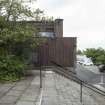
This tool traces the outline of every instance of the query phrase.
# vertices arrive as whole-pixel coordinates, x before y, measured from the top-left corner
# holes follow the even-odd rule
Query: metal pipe
[[[82,84],[83,86],[88,88],[92,90],[97,93],[101,94],[101,95],[105,96],[105,91],[102,90],[89,83],[78,78],[77,76],[71,75],[70,74],[68,75],[68,72],[67,74],[68,76],[71,76],[75,78],[75,79],[80,81],[81,82],[76,82],[80,84],[82,81]],[[66,68],[62,67],[62,66],[52,62],[56,67],[62,68],[64,70],[68,70]],[[70,71],[71,73],[73,72],[71,71]],[[65,72],[63,71],[65,73],[67,72]],[[60,70],[62,71],[61,69]],[[72,78],[72,80],[73,80],[73,79]],[[95,91],[95,89],[96,89],[96,90]],[[99,92],[98,93],[98,91],[99,91]],[[102,93],[103,93],[103,94],[102,95]]]
[[[81,104],[83,100],[82,99],[82,91],[83,93],[82,89],[82,85],[83,86],[81,81],[80,86],[80,100]]]
[[[42,68],[41,55],[41,47],[40,45],[38,49],[40,50],[38,50],[39,54],[39,62],[40,74],[40,88],[42,88]]]
[[[40,64],[40,88],[42,88],[42,68]]]

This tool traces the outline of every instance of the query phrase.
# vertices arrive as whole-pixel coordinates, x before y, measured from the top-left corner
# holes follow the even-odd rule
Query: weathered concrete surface
[[[35,105],[38,100],[40,93],[40,84],[39,71],[35,71],[32,73],[34,74],[29,76],[23,80],[13,83],[5,84],[0,84],[0,105]]]
[[[105,105],[105,97],[100,96],[102,95],[97,94],[92,91],[88,90],[90,89],[83,88],[83,103],[80,102],[80,85],[71,80],[64,78],[64,77],[54,73],[54,72],[49,71],[45,73],[42,73],[45,74],[45,78],[44,75],[43,76],[43,88],[41,92],[40,90],[40,81],[39,74],[38,72],[34,72],[34,75],[32,75],[23,80],[19,81],[15,83],[4,84],[0,84],[0,105],[84,105]],[[39,98],[40,94],[41,93],[42,93],[42,95],[41,100]],[[42,104],[38,104],[39,99],[42,102],[40,103]]]
[[[84,105],[82,104],[87,105],[105,105],[105,102],[103,101],[103,97],[98,94],[94,93],[95,92],[88,90],[90,89],[84,88],[83,89],[83,103],[80,102],[80,85],[71,80],[67,79],[64,77],[59,75],[52,72],[53,73],[49,72],[51,73],[46,73],[44,86],[43,87],[43,93],[42,104],[40,105]],[[96,99],[101,99],[101,101],[100,101]]]

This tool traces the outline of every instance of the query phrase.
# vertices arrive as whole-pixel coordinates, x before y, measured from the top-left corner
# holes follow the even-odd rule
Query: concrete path
[[[96,94],[94,95],[95,94],[86,88],[83,88],[83,103],[80,102],[80,85],[76,83],[75,82],[65,78],[65,77],[60,76],[60,75],[53,73],[55,72],[50,73],[52,72],[48,73],[46,73],[45,78],[45,82],[43,88],[43,92],[42,101],[41,105],[84,105],[82,104],[87,105],[105,105],[104,98],[102,102],[102,99],[101,102],[98,100],[96,99],[101,99],[102,97],[103,96],[97,95],[96,97]]]
[[[101,100],[103,99],[102,96],[97,95],[90,91],[90,90],[83,88],[83,103],[80,102],[80,85],[76,83],[75,82],[65,78],[64,77],[54,73],[55,72],[47,71],[49,72],[43,73],[43,87],[40,91],[40,87],[39,72],[35,72],[33,73],[34,75],[29,76],[25,79],[11,84],[12,83],[6,84],[0,84],[0,105],[84,105],[105,105],[105,101]],[[44,75],[45,74],[45,77]]]
[[[36,105],[37,102],[40,95],[40,87],[39,89],[40,85],[39,78],[39,73],[35,71],[34,73],[33,71],[33,75],[29,76],[24,80],[19,81],[15,83],[4,84],[0,84],[0,105]]]

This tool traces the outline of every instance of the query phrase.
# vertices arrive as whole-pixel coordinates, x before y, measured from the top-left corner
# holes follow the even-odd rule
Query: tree
[[[29,7],[24,6],[21,2],[25,1],[23,0],[3,0],[1,1],[0,2],[0,40],[1,38],[0,43],[3,47],[2,49],[4,50],[5,48],[5,52],[9,52],[8,53],[10,52],[10,47],[11,49],[13,45],[14,46],[17,43],[21,43],[28,44],[26,43],[25,42],[30,39],[33,40],[33,35],[36,31],[35,27],[31,26],[32,25],[27,25],[27,23],[26,22],[22,22],[22,21],[24,18],[25,15],[28,18],[32,18],[36,16],[34,15],[38,15],[39,18],[41,13],[42,14],[44,12],[39,9],[36,9],[36,13],[32,12]],[[37,46],[38,45],[37,43],[39,43],[36,39],[36,42],[34,41],[35,42]],[[21,17],[21,22],[16,22],[20,19]],[[3,53],[5,54],[7,53]]]
[[[81,50],[77,50],[77,54],[80,55],[82,55],[82,51]]]
[[[35,10],[37,11],[33,12],[36,14],[35,19],[36,21],[40,21],[42,16],[44,15],[42,10],[40,10],[39,8]]]
[[[25,60],[27,56],[25,56],[27,52],[29,54],[32,48],[38,46],[40,46],[38,45],[44,41],[41,39],[39,39],[33,38],[33,34],[35,33],[36,29],[30,25],[27,25],[26,22],[17,22],[21,17],[21,20],[23,20],[25,15],[28,18],[34,17],[34,15],[32,11],[23,5],[22,5],[20,1],[14,0],[4,0],[0,1],[0,80],[17,80],[21,78],[24,74],[23,72],[26,66],[26,64]]]
[[[23,19],[21,18],[25,19],[23,18],[24,16],[28,17],[32,17],[33,15],[32,16],[32,11],[28,8],[26,6],[22,5],[21,1],[17,0],[3,0],[1,1],[0,2],[0,15],[5,17],[6,21],[11,21],[9,20],[14,21],[15,21],[19,19]]]
[[[96,49],[94,48],[89,48],[91,49],[87,49],[83,52],[87,57],[91,57],[92,60],[94,64],[98,65],[103,64],[105,64],[105,50],[101,48]]]

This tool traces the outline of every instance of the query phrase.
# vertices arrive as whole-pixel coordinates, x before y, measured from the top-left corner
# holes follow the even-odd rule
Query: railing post
[[[42,88],[42,67],[41,54],[41,47],[40,45],[38,49],[39,51],[39,62],[40,74],[40,88]]]
[[[82,101],[82,89],[83,85],[82,87],[82,82],[81,80],[80,87],[80,101],[82,104],[83,99]]]
[[[40,88],[42,88],[42,68],[40,64]]]

